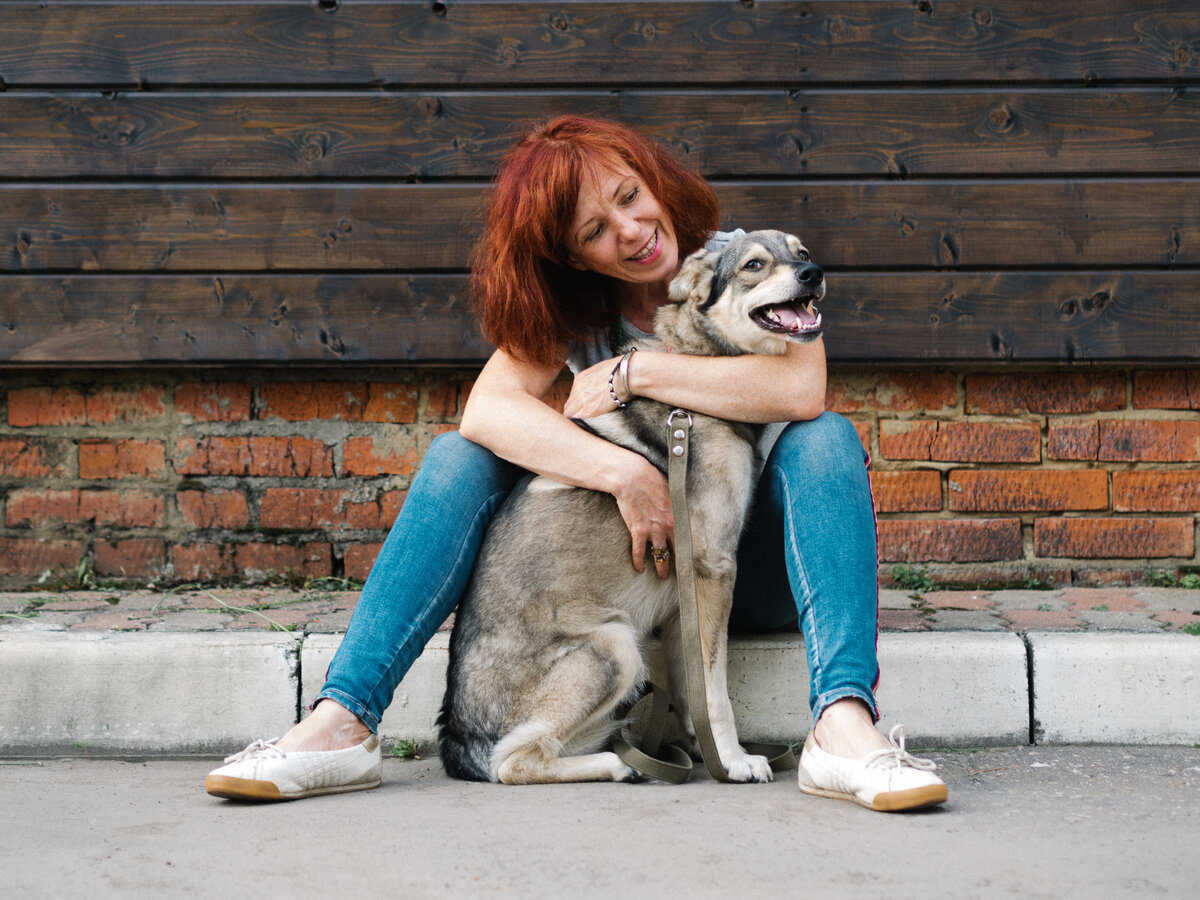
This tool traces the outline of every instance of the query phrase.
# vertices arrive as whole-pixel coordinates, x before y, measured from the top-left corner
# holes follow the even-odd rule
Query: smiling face
[[[569,231],[568,246],[570,264],[581,270],[588,270],[623,281],[643,284],[664,283],[674,276],[679,267],[679,252],[674,230],[665,211],[637,174],[624,166],[613,169],[599,169],[581,184],[576,209]]]

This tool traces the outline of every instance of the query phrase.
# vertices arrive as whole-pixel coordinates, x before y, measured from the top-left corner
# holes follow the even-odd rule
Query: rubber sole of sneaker
[[[851,793],[834,791],[818,787],[803,767],[798,766],[799,788],[805,794],[832,799],[846,800],[875,811],[890,812],[910,811],[936,806],[948,801],[948,790],[945,784],[930,785],[903,791],[895,791],[878,794],[870,804]]]
[[[380,780],[349,785],[321,788],[284,795],[273,782],[214,775],[208,775],[205,782],[206,792],[210,795],[226,799],[261,802],[273,802],[294,800],[323,795],[367,790],[375,788],[382,784]]]

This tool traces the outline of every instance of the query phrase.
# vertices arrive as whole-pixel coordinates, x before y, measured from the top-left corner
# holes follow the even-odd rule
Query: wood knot
[[[432,97],[421,97],[417,104],[419,111],[427,118],[435,118],[441,115],[442,111],[442,103],[438,98]]]
[[[315,0],[315,6],[322,11],[328,14],[336,12],[340,7],[340,0]]]

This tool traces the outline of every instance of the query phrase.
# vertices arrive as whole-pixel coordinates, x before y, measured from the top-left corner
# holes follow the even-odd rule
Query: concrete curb
[[[297,719],[301,701],[315,696],[342,635],[313,633],[302,639],[278,632],[153,633],[6,631],[0,639],[0,756],[76,755],[225,754],[258,738],[279,735]],[[1188,744],[1200,742],[1200,639],[1189,635],[1110,632],[1068,633],[955,632],[881,633],[878,650],[884,677],[878,691],[885,729],[903,720],[914,746],[1020,745],[1035,742]],[[810,727],[804,643],[794,634],[731,641],[729,683],[740,730],[747,740],[803,737]],[[432,741],[443,690],[449,635],[436,635],[398,690],[380,734],[387,741]]]
[[[25,632],[0,634],[0,753],[11,755],[171,754],[224,754],[256,737],[281,733],[297,720],[299,644],[287,635],[267,633],[162,633],[158,634]]]

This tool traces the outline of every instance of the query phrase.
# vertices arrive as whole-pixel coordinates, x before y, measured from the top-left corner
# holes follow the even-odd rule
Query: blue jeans
[[[768,457],[741,547],[731,630],[762,632],[798,624],[805,639],[811,686],[809,702],[815,720],[829,703],[851,696],[863,700],[875,715],[877,596],[875,523],[864,452],[852,425],[840,416],[827,412],[814,421],[788,424]],[[434,440],[367,581],[350,624],[317,699],[334,699],[375,732],[399,682],[466,590],[487,525],[498,506],[525,472],[453,432]]]

